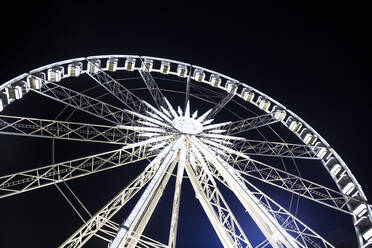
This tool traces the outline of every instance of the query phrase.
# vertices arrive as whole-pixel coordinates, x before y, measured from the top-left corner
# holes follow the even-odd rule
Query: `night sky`
[[[129,4],[124,1],[74,2],[56,1],[52,3],[13,3],[8,7],[2,7],[2,11],[11,15],[1,15],[0,83],[40,66],[66,59],[85,56],[112,54],[133,54],[168,58],[190,63],[214,70],[252,85],[292,110],[322,135],[344,160],[360,183],[367,197],[372,198],[369,163],[370,117],[370,42],[367,38],[371,28],[366,6],[355,3],[349,5],[338,2],[330,3],[323,1],[319,4],[289,3],[264,1],[242,5],[229,1],[212,4],[174,1],[149,4],[145,1]],[[0,200],[0,247],[56,247],[82,224],[80,220],[54,187],[49,187]],[[50,164],[50,140],[44,140],[0,136],[0,176],[26,169]],[[96,211],[117,193],[140,168],[120,168],[69,183],[91,210]],[[180,247],[221,247],[206,217],[197,213],[201,208],[191,191],[186,193],[181,207],[183,224],[182,236],[186,240],[179,243]],[[315,226],[340,247],[356,247],[352,229],[333,227],[344,222],[344,218],[337,214],[318,214],[317,208],[301,200],[300,211],[305,219],[318,218]],[[56,148],[56,160],[61,161],[108,150],[106,146],[95,145],[69,144],[60,141]],[[161,230],[166,207],[171,204],[171,198],[165,198],[156,217],[152,218],[150,228]],[[43,102],[37,102],[34,107],[27,105],[31,117],[51,111]],[[102,247],[100,242],[93,242],[87,247]],[[317,171],[310,172],[309,177],[316,177]],[[10,106],[8,111],[1,114],[12,114]],[[237,207],[237,216],[242,215]],[[118,219],[125,217],[127,210]],[[351,219],[347,219],[352,227]]]

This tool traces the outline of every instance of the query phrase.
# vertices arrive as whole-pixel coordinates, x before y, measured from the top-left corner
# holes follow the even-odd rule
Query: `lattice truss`
[[[118,167],[127,166],[140,161],[149,162],[144,170],[96,213],[92,214],[84,207],[90,216],[87,220],[81,217],[84,223],[60,247],[81,247],[94,236],[106,241],[110,248],[125,247],[146,247],[167,248],[176,247],[180,202],[183,180],[189,180],[202,207],[224,247],[250,248],[255,247],[333,247],[330,243],[257,187],[250,179],[257,180],[319,204],[355,216],[349,205],[367,204],[361,199],[342,191],[335,190],[259,160],[260,156],[297,161],[307,160],[320,161],[326,147],[316,144],[300,144],[248,139],[239,134],[255,131],[282,121],[278,110],[238,120],[220,123],[214,120],[236,97],[237,85],[226,85],[227,93],[216,93],[190,81],[200,81],[201,74],[192,66],[181,68],[179,76],[185,78],[185,106],[175,108],[167,98],[150,72],[152,67],[148,60],[140,59],[141,65],[137,69],[152,99],[141,100],[134,93],[107,73],[114,68],[109,64],[103,69],[97,61],[89,58],[81,60],[89,66],[85,73],[110,95],[123,105],[118,107],[61,85],[52,76],[47,79],[40,74],[28,74],[29,81],[28,90],[105,121],[107,125],[23,117],[8,115],[0,115],[0,134],[41,138],[58,139],[119,145],[114,150],[45,166],[0,177],[0,199],[43,187],[65,183],[70,180]],[[171,175],[176,177],[168,242],[164,244],[142,234],[162,195]],[[261,243],[254,244],[250,240],[222,194],[229,189],[239,200],[265,238]],[[139,192],[139,199],[127,218],[120,224],[113,222],[112,217],[129,202]],[[202,99],[214,105],[205,113],[191,112],[192,99]],[[128,71],[134,70],[129,61],[125,66]],[[211,85],[218,85],[218,78],[212,78]],[[162,65],[161,70],[166,70],[166,64]],[[219,185],[227,188],[220,191]]]

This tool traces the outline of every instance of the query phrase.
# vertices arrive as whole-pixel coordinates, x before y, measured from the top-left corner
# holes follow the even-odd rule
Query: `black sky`
[[[369,167],[370,135],[370,103],[371,63],[370,42],[367,38],[372,28],[367,6],[361,3],[301,2],[285,3],[281,1],[250,1],[245,6],[232,1],[205,3],[172,1],[168,2],[160,1],[149,3],[145,1],[134,3],[123,1],[94,1],[84,2],[54,1],[52,2],[12,3],[10,7],[2,7],[2,12],[10,15],[1,15],[0,83],[39,66],[74,57],[107,54],[132,54],[162,57],[183,61],[209,68],[248,83],[275,99],[299,115],[324,137],[348,165],[362,186],[368,198],[372,197],[371,171]],[[13,204],[24,204],[23,211],[32,216],[32,209],[27,209],[27,200],[37,199],[43,201],[43,196],[33,192],[21,199],[0,201],[0,208],[8,209]],[[9,247],[8,235],[12,237],[17,228],[11,229],[12,235],[7,233],[6,222],[0,221],[0,247]],[[62,217],[52,211],[54,202],[44,218]],[[6,220],[15,226],[20,218],[7,216]],[[45,224],[41,223],[28,223],[29,228],[36,228]],[[36,243],[43,247],[43,243],[38,236]],[[24,222],[21,227],[28,226]]]

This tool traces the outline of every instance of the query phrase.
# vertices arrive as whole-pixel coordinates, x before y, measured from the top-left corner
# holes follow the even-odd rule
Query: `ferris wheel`
[[[297,115],[275,100],[247,84],[223,74],[198,66],[169,59],[131,55],[107,55],[72,59],[47,65],[18,76],[0,86],[0,137],[22,136],[81,142],[81,144],[96,143],[107,145],[108,149],[100,153],[46,165],[37,165],[32,169],[0,176],[0,198],[5,198],[31,191],[52,185],[56,186],[80,217],[80,212],[57,185],[66,184],[71,180],[117,168],[144,165],[142,171],[119,192],[113,192],[111,201],[101,204],[101,210],[91,214],[79,197],[71,191],[76,201],[89,215],[78,230],[66,230],[67,236],[59,247],[83,247],[94,237],[105,241],[110,248],[127,247],[176,247],[180,213],[184,207],[181,202],[186,180],[191,185],[196,197],[220,241],[215,247],[289,247],[334,247],[326,238],[298,217],[298,200],[350,216],[350,226],[354,226],[359,247],[372,247],[372,213],[366,197],[353,174],[338,154],[316,131]],[[173,188],[169,217],[167,242],[160,241],[155,237],[146,235],[146,228],[167,187]],[[55,118],[31,117],[22,104],[26,98],[33,99],[46,98],[57,106],[55,113],[47,113]],[[302,169],[302,165],[310,165],[325,173],[318,173],[331,181],[326,184],[309,177]],[[262,240],[253,240],[242,225],[249,219],[261,234]],[[235,197],[246,214],[247,220],[235,214],[235,203],[231,204],[231,196]],[[129,214],[121,221],[114,220],[115,214],[130,206]],[[288,201],[275,198],[272,188],[289,196]],[[8,111],[9,105],[14,105],[15,113]]]

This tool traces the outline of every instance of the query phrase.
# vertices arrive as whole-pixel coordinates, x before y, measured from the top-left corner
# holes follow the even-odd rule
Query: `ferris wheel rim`
[[[293,116],[302,123],[303,123],[305,127],[310,129],[327,147],[331,147],[330,146],[327,141],[314,129],[305,121],[297,115],[292,111],[274,99],[264,93],[249,85],[236,79],[215,71],[206,68],[175,60],[158,57],[147,56],[131,55],[123,55],[114,54],[110,55],[100,55],[84,57],[79,57],[55,62],[33,69],[29,73],[25,73],[15,77],[0,85],[0,91],[4,90],[8,86],[15,82],[25,79],[29,75],[39,72],[58,66],[64,65],[75,62],[79,62],[83,61],[87,59],[97,59],[120,58],[128,58],[132,57],[135,58],[152,59],[162,61],[167,61],[171,63],[182,64],[187,66],[191,66],[208,71],[212,73],[216,73],[222,77],[241,83],[245,87],[249,88],[253,90],[266,98],[284,109],[286,111]],[[350,174],[354,178],[355,178],[351,171],[346,164],[334,149],[330,148],[332,149],[332,153],[343,166]],[[357,185],[363,198],[367,199],[362,189],[358,183]],[[222,88],[221,89],[226,91],[226,89]],[[139,70],[142,68],[135,68]],[[355,179],[356,183],[358,181]],[[236,95],[240,97],[240,95]]]
[[[245,88],[249,89],[256,93],[257,97],[260,96],[274,104],[301,123],[303,124],[304,128],[308,129],[331,153],[325,160],[321,159],[322,164],[327,168],[326,164],[332,157],[338,161],[354,184],[363,201],[368,201],[360,185],[347,165],[332,147],[327,143],[325,139],[314,130],[311,126],[289,109],[272,98],[253,87],[245,83],[215,71],[206,68],[175,60],[168,59],[148,56],[128,55],[101,55],[97,56],[83,57],[65,60],[49,64],[32,70],[28,73],[25,73],[13,78],[6,82],[0,85],[0,92],[14,83],[24,79],[28,76],[37,73],[59,66],[65,66],[69,64],[89,60],[99,59],[120,58],[118,59],[136,58],[141,60],[145,60],[147,59],[161,62],[165,61],[177,65],[183,65],[194,69],[198,69],[211,74],[215,74],[226,80],[231,80],[241,87],[240,91]],[[371,218],[372,214],[368,204],[368,217]],[[142,63],[140,67],[135,67],[135,70],[143,70]],[[236,93],[235,95],[243,99],[242,93]],[[228,92],[225,87],[220,86],[218,88]],[[288,128],[284,120],[279,121]],[[306,144],[298,135],[296,136],[305,144]],[[257,104],[252,104],[257,107]],[[331,174],[332,178],[335,177]],[[331,172],[327,170],[329,174]],[[342,190],[339,186],[340,191]]]

